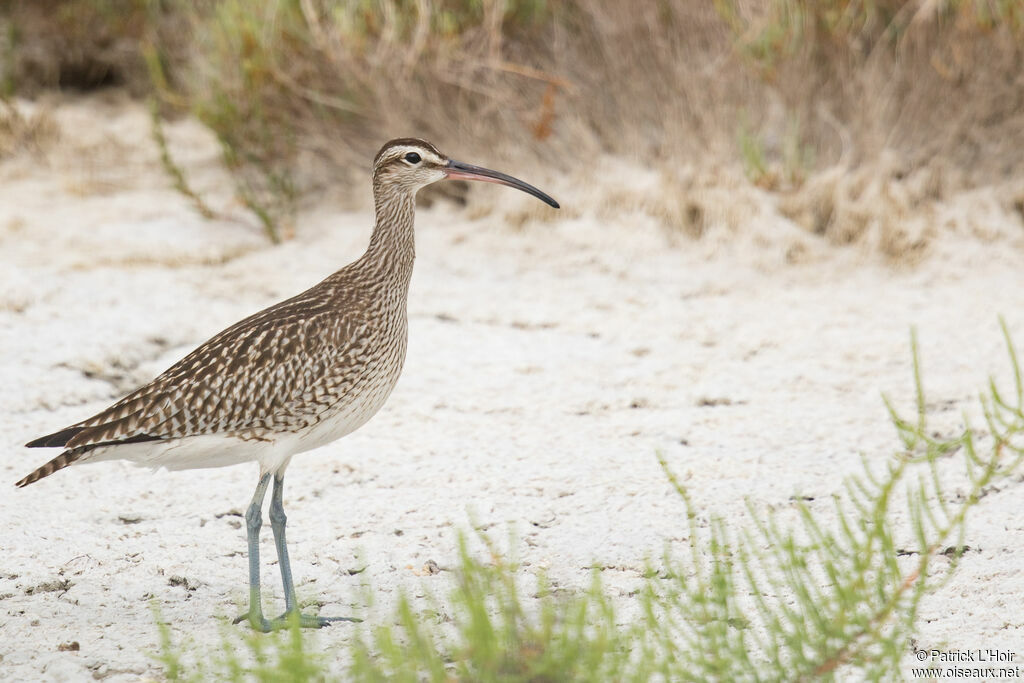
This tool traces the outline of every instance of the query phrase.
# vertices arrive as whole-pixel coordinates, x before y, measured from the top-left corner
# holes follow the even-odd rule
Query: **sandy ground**
[[[744,231],[711,226],[701,241],[681,237],[644,212],[602,210],[600,187],[528,175],[567,207],[557,215],[502,187],[475,187],[469,209],[440,204],[417,215],[418,259],[411,289],[409,354],[401,382],[384,410],[361,431],[292,462],[285,492],[293,564],[301,599],[322,602],[321,613],[380,618],[399,591],[444,593],[457,557],[456,534],[476,524],[506,545],[511,529],[524,574],[545,568],[558,586],[584,586],[595,562],[625,614],[645,559],[686,540],[682,508],[656,463],[659,451],[686,480],[702,513],[742,521],[745,497],[762,509],[792,509],[794,493],[826,500],[862,460],[883,464],[898,445],[880,396],[884,392],[909,411],[912,397],[909,328],[918,328],[929,398],[953,425],[991,375],[1009,377],[997,315],[1024,345],[1021,267],[1024,228],[1016,214],[990,211],[988,239],[954,227],[939,235],[928,256],[911,267],[887,263],[868,248],[827,246],[777,215],[767,195]],[[300,216],[296,239],[272,248],[230,200],[210,140],[189,120],[169,127],[172,144],[213,203],[239,220],[204,221],[167,183],[150,142],[144,109],[115,97],[66,103],[52,112],[64,138],[41,155],[18,154],[0,164],[0,476],[8,485],[0,502],[0,677],[6,680],[158,679],[153,599],[177,639],[216,640],[247,597],[243,511],[257,479],[255,466],[158,474],[117,462],[70,468],[22,491],[9,485],[49,457],[20,444],[91,414],[153,375],[234,320],[309,286],[359,255],[369,236],[371,213],[341,211],[327,201]],[[965,540],[971,549],[954,581],[928,600],[922,612],[920,646],[1005,647],[1024,657],[1024,503],[1019,485],[1009,483],[980,502]],[[263,544],[265,600],[281,601],[268,529]],[[994,204],[982,189],[948,204],[950,216]],[[339,625],[316,635],[323,649],[337,648],[351,637],[351,626]],[[657,185],[641,173],[629,173],[635,194]],[[374,590],[375,607],[363,604],[366,585]],[[443,571],[432,575],[422,569],[432,559]]]

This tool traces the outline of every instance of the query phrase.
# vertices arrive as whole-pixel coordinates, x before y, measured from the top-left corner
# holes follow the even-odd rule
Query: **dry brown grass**
[[[15,3],[21,38],[9,62],[18,81],[50,85],[110,63],[104,78],[134,83],[145,55],[166,110],[190,110],[217,134],[243,196],[272,215],[287,212],[297,196],[363,168],[382,140],[398,135],[419,134],[468,156],[524,167],[530,160],[558,172],[584,170],[595,156],[609,153],[667,168],[662,215],[678,218],[682,232],[698,237],[707,228],[707,212],[685,200],[686,188],[673,186],[675,178],[727,163],[743,169],[753,184],[779,194],[781,210],[807,229],[836,243],[857,243],[879,226],[900,224],[901,215],[965,189],[1022,175],[1024,138],[1024,10],[1008,0],[717,0],[713,3],[667,0],[484,1],[454,0],[252,0],[248,1],[116,0]],[[71,33],[75,60],[27,69],[48,39]],[[40,25],[38,5],[94,8],[94,14]],[[882,228],[893,234],[878,241],[896,254],[918,250],[928,236],[898,237],[902,227]],[[113,20],[109,8],[125,10],[123,18]]]
[[[145,91],[147,79],[144,66],[138,59],[138,42],[148,26],[144,0],[10,0],[0,12],[5,30],[0,35],[4,88],[7,94],[33,95],[46,88],[85,89],[107,86],[125,86],[138,93]]]
[[[59,129],[44,109],[37,110],[31,113],[25,113],[5,102],[0,101],[0,159],[22,152],[42,153],[59,139]]]

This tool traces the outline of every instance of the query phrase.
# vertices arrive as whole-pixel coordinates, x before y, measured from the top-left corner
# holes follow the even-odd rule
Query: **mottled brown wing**
[[[228,433],[255,436],[265,430],[302,427],[316,423],[337,398],[343,377],[336,371],[344,359],[359,354],[364,342],[366,324],[359,305],[340,305],[336,297],[315,288],[245,319],[221,332],[149,383],[96,415],[63,431],[76,430],[64,444],[68,448],[146,438],[163,439],[215,433]]]

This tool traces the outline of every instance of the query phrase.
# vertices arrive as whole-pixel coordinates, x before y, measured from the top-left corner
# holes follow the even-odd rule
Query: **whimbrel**
[[[428,142],[410,137],[387,142],[375,156],[372,174],[376,221],[368,248],[360,258],[304,292],[250,316],[220,332],[149,383],[94,416],[26,444],[30,447],[63,447],[63,452],[16,483],[22,488],[73,464],[119,459],[172,470],[226,466],[254,460],[260,464],[258,484],[246,514],[250,595],[249,610],[236,621],[247,620],[258,631],[279,628],[296,615],[302,627],[321,627],[337,619],[300,614],[286,547],[283,501],[284,472],[293,456],[339,439],[365,424],[384,404],[400,375],[407,349],[407,296],[414,258],[414,195],[424,186],[450,177],[499,183],[527,192],[557,209],[559,203],[535,187],[505,174],[449,159]],[[272,478],[273,486],[269,514],[284,589],[285,613],[270,621],[263,616],[260,591],[259,538],[264,497]]]

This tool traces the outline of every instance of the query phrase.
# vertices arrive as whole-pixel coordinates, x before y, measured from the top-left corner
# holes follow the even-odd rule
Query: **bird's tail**
[[[85,453],[87,449],[81,448],[74,448],[65,451],[45,464],[41,466],[14,484],[18,487],[22,488],[50,475],[57,471],[69,466],[74,463]]]

